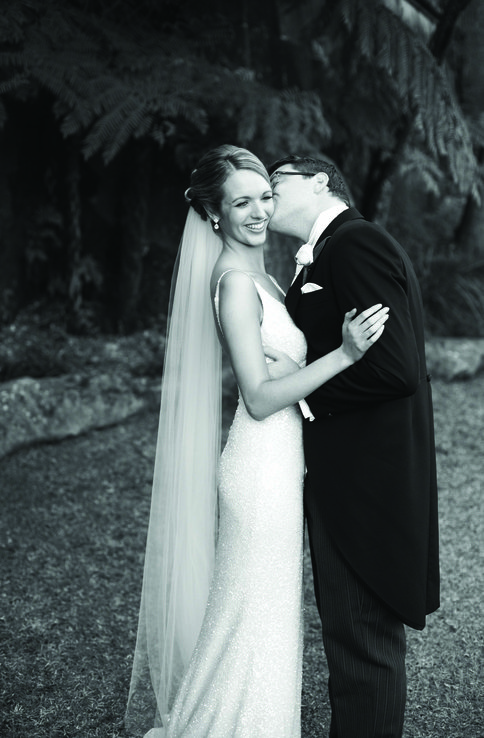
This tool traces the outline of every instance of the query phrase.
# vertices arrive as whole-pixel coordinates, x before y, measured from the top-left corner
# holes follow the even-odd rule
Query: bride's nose
[[[251,212],[251,216],[255,218],[258,218],[263,219],[267,217],[267,214],[264,208],[262,203],[255,201],[252,206]]]

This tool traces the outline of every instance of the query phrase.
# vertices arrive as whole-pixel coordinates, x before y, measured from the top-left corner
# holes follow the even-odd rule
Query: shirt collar
[[[349,207],[343,202],[339,202],[336,204],[321,212],[314,223],[309,236],[308,243],[314,246],[321,235],[337,216]]]

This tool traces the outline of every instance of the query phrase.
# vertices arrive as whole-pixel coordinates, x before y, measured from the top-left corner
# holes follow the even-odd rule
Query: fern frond
[[[256,145],[261,148],[267,156],[276,156],[283,150],[296,150],[308,153],[314,153],[322,148],[331,135],[330,127],[323,114],[319,95],[313,92],[303,92],[297,89],[288,89],[278,92],[262,86],[250,85],[244,91],[246,97],[240,98],[240,108],[237,113],[238,117],[237,139],[245,146]]]
[[[0,83],[0,95],[10,93],[16,90],[21,87],[29,84],[29,78],[24,73],[19,73],[11,77],[11,78]]]
[[[126,115],[122,125],[117,126],[115,135],[112,139],[110,143],[103,148],[103,159],[106,164],[110,162],[119,152],[131,137],[135,135],[150,117],[145,115],[145,107],[142,102],[137,107],[133,107],[130,114]]]
[[[31,78],[38,82],[43,87],[53,94],[55,98],[59,98],[68,106],[72,108],[76,108],[79,102],[79,98],[72,86],[67,83],[59,71],[56,65],[47,63],[29,70]]]
[[[409,46],[409,39],[407,34],[395,34],[393,37],[393,44],[390,45],[391,51],[390,67],[394,70],[396,84],[399,89],[407,89],[411,83],[410,76],[410,64],[409,60],[411,53]]]
[[[356,26],[355,26],[357,42],[362,55],[370,59],[383,50],[377,48],[378,37],[375,33],[375,27],[374,18],[369,14],[362,12],[356,3]]]
[[[358,8],[357,3],[352,0],[342,0],[338,5],[337,10],[338,14],[346,27],[348,31],[352,31],[355,27],[357,22]]]
[[[484,147],[484,113],[481,113],[477,119],[471,120],[469,126],[472,140],[477,146]]]
[[[4,70],[8,70],[11,68],[15,68],[22,69],[24,65],[25,60],[25,56],[24,51],[10,51],[4,50],[0,52],[0,69]]]
[[[162,98],[153,105],[153,110],[160,113],[163,119],[172,119],[181,118],[187,121],[197,130],[201,133],[206,133],[208,126],[208,116],[206,110],[199,105],[191,103],[189,100],[183,100],[178,94],[166,96]]]
[[[468,126],[455,97],[445,69],[439,66],[422,39],[380,0],[340,0],[340,11],[348,34],[356,40],[355,56],[373,65],[388,82],[393,84],[395,93],[401,101],[405,114],[413,114],[417,128],[423,133],[426,145],[431,155],[445,161],[454,181],[463,193],[468,191],[476,171],[476,163]]]
[[[443,179],[443,174],[437,162],[431,157],[417,147],[408,147],[405,153],[405,156],[399,168],[399,174],[404,178],[408,176],[416,177],[422,181],[427,192],[434,194],[438,196],[440,192],[441,183]]]
[[[165,144],[166,142],[166,137],[164,132],[160,127],[156,127],[151,130],[150,135],[156,143],[158,143],[161,149]]]
[[[60,129],[63,136],[65,138],[83,133],[85,129],[84,121],[82,116],[78,114],[77,110],[70,110],[60,101],[55,101],[53,108],[54,114],[60,121]]]
[[[38,9],[35,0],[22,0],[22,2],[11,2],[5,3],[0,16],[0,44],[4,44],[9,45],[21,43],[24,37],[25,29],[28,24],[30,18],[37,13]]]
[[[85,157],[88,158],[101,149],[106,146],[112,151],[112,142],[120,138],[125,141],[129,138],[130,132],[126,134],[126,130],[133,131],[132,126],[138,121],[142,120],[144,106],[143,102],[138,99],[136,95],[131,95],[120,104],[98,119],[86,137],[82,150]]]

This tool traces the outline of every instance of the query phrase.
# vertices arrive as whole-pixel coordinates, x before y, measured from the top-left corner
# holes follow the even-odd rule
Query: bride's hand
[[[285,353],[264,344],[264,355],[273,361],[267,363],[267,368],[271,379],[278,379],[293,373],[300,369],[299,365]]]
[[[367,309],[356,316],[356,308],[346,313],[343,325],[343,338],[342,349],[353,363],[359,360],[374,343],[379,339],[383,332],[385,323],[388,318],[389,308],[377,304]]]

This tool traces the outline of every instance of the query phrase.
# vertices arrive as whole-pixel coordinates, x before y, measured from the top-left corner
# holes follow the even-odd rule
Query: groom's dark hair
[[[348,205],[350,205],[350,200],[348,190],[342,176],[335,165],[325,160],[307,156],[289,155],[274,162],[267,168],[269,175],[271,175],[278,169],[285,164],[289,164],[295,169],[299,171],[311,172],[313,174],[320,172],[325,172],[328,176],[328,187],[330,192]]]

